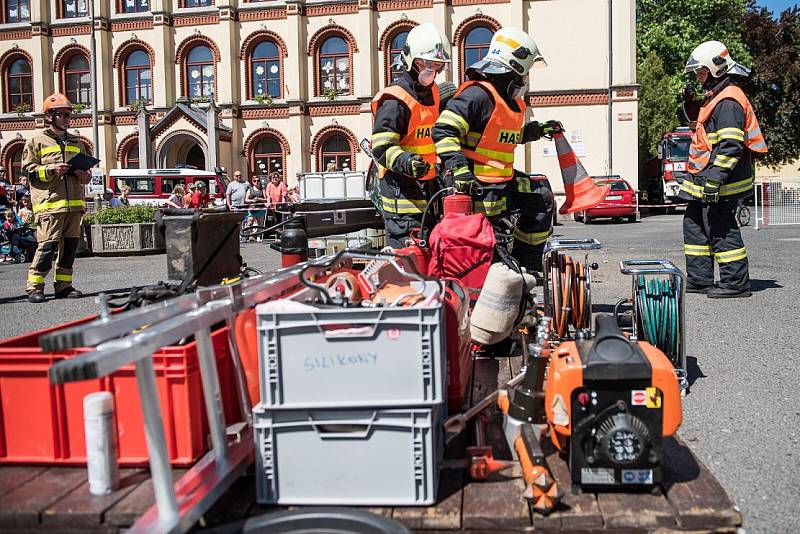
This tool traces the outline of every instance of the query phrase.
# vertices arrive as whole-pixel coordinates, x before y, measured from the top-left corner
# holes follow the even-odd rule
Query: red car
[[[618,222],[625,218],[629,222],[636,222],[637,216],[637,205],[636,192],[627,181],[618,176],[606,176],[594,177],[595,183],[599,186],[609,186],[610,190],[601,204],[588,210],[575,213],[573,218],[577,221],[586,223],[598,218],[611,218]]]

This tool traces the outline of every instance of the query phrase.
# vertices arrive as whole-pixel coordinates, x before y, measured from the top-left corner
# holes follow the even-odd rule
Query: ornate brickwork
[[[455,46],[460,47],[464,39],[469,32],[469,31],[478,26],[485,26],[495,31],[499,30],[501,28],[501,24],[496,19],[482,14],[478,14],[465,19],[456,29],[453,35],[453,42]]]
[[[75,54],[81,53],[88,59],[90,56],[89,50],[83,46],[76,44],[69,44],[61,49],[56,55],[53,62],[53,68],[54,72],[61,72],[66,65],[66,62]]]
[[[289,107],[271,107],[261,106],[263,107],[242,108],[240,112],[241,118],[246,119],[261,119],[284,118],[289,116]]]
[[[433,6],[433,0],[378,0],[376,4],[376,10],[380,12],[382,11],[386,11],[409,10],[414,9],[429,8]]]
[[[279,131],[268,127],[264,127],[256,130],[248,136],[244,144],[242,155],[248,157],[255,144],[263,138],[268,136],[276,139],[280,145],[284,156],[290,154],[290,147],[288,141],[283,134]]]
[[[113,32],[130,31],[152,29],[154,26],[153,19],[149,18],[138,20],[112,21],[111,24],[111,31]]]
[[[173,18],[173,24],[175,27],[196,26],[218,24],[219,22],[219,13],[212,13],[208,14],[182,15],[175,15]]]
[[[22,30],[0,31],[0,40],[21,40],[30,39],[32,35],[32,31],[29,29],[20,29]]]
[[[357,137],[348,129],[339,125],[331,125],[323,128],[316,134],[311,144],[310,153],[314,155],[316,162],[316,168],[321,169],[322,165],[321,148],[329,137],[333,135],[341,135],[347,138],[351,149],[351,158],[352,166],[351,170],[356,171],[356,148],[358,145]]]
[[[484,5],[485,4],[507,3],[511,0],[448,0],[448,3],[454,6]]]
[[[325,103],[323,104],[313,104],[308,106],[307,111],[308,115],[312,117],[327,116],[356,115],[360,113],[361,104],[347,104]]]
[[[573,93],[559,93],[543,95],[528,95],[529,106],[534,107],[567,106],[584,105],[608,105],[608,93],[605,91],[591,91],[593,92]]]
[[[329,24],[316,32],[309,41],[308,50],[307,52],[309,56],[314,56],[322,42],[327,38],[333,35],[343,38],[348,44],[350,48],[351,54],[358,51],[356,39],[350,31],[344,27],[337,24]]]
[[[115,158],[118,162],[123,163],[126,154],[130,148],[133,144],[138,144],[138,133],[133,133],[128,135],[118,142]]]
[[[22,58],[27,60],[32,70],[34,67],[33,57],[26,51],[20,48],[13,48],[7,51],[0,56],[0,76],[4,77],[7,70],[13,61]],[[3,99],[3,110],[8,113],[13,112],[8,101],[9,98],[7,89]],[[33,104],[33,109],[37,108],[35,101]]]
[[[279,9],[242,10],[239,11],[238,16],[239,20],[243,22],[252,21],[286,19],[287,17],[287,11],[284,7]]]
[[[354,13],[358,12],[358,2],[348,3],[334,3],[332,2],[327,4],[306,6],[306,14],[308,17],[319,16],[330,16]]]

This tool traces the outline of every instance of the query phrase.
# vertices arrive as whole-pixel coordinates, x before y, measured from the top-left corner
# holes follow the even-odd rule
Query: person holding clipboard
[[[72,111],[71,103],[64,94],[54,93],[45,99],[43,106],[47,128],[26,143],[22,156],[21,168],[30,180],[32,207],[36,223],[38,246],[28,272],[26,291],[28,300],[33,303],[45,302],[45,279],[55,260],[56,268],[54,279],[55,298],[79,298],[84,295],[73,287],[73,266],[79,243],[82,217],[85,210],[84,187],[91,179],[89,169],[100,161],[87,155],[78,137],[68,133]]]

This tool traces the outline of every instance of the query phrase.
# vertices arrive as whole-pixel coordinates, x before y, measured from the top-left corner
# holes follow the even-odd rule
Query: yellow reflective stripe
[[[500,42],[507,44],[512,50],[515,50],[521,46],[521,44],[503,35],[494,35],[494,40]]]
[[[384,210],[388,212],[401,214],[404,213],[422,213],[428,203],[423,199],[398,199],[382,196],[381,197],[382,204]]]
[[[524,193],[532,193],[530,179],[527,177],[518,176],[517,179],[518,188],[519,192]]]
[[[48,146],[50,147],[46,147],[39,149],[38,154],[40,157],[51,153],[58,153],[62,152],[60,146]]]
[[[65,151],[65,152],[74,153],[79,153],[81,152],[81,148],[74,146],[70,146],[68,145],[64,147]]]
[[[690,256],[712,256],[711,248],[707,245],[694,245],[684,244],[684,249],[685,255]]]
[[[37,275],[33,274],[28,274],[27,281],[34,284],[41,284],[45,283],[45,278],[42,276]]]
[[[714,166],[730,169],[734,168],[738,162],[738,158],[721,155],[717,155],[713,163]]]
[[[438,153],[444,153],[453,152],[461,150],[461,146],[457,139],[453,137],[447,137],[440,140],[435,144],[435,148]]]
[[[513,167],[498,169],[492,166],[488,166],[476,163],[474,165],[474,174],[483,176],[498,177],[509,177],[513,176]]]
[[[744,141],[744,131],[738,128],[732,127],[721,128],[715,133],[719,140],[726,139],[732,139],[742,141]]]
[[[433,143],[425,145],[417,146],[400,146],[401,150],[418,154],[423,155],[431,154],[435,152],[435,147]]]
[[[467,141],[473,144],[473,145],[477,145],[482,135],[480,132],[468,132],[466,136]]]
[[[47,202],[38,204],[34,204],[33,208],[33,212],[37,213],[41,211],[58,209],[68,207],[84,207],[85,205],[84,200],[61,200],[59,201]]]
[[[437,124],[440,123],[456,128],[461,136],[463,135],[468,131],[469,127],[467,121],[461,116],[450,110],[446,110],[441,113],[437,120]]]
[[[502,163],[509,163],[513,164],[514,160],[514,151],[508,152],[496,151],[478,147],[474,150],[478,153],[486,156],[490,158],[498,161]]]
[[[749,190],[753,186],[754,180],[753,176],[748,178],[737,182],[722,185],[720,191],[720,196],[728,196],[744,192]]]
[[[546,242],[551,233],[551,229],[543,232],[535,232],[527,233],[522,231],[516,227],[513,233],[514,238],[515,238],[530,245],[538,245]]]
[[[73,276],[70,274],[58,274],[58,272],[55,276],[55,281],[65,281],[70,282],[73,280]]]
[[[398,156],[400,156],[403,152],[403,150],[397,146],[392,146],[385,152],[385,156],[388,169],[392,169],[394,163]]]
[[[455,170],[454,169],[453,176],[456,176],[454,177],[461,176],[467,174],[471,173],[470,172],[469,168],[465,166],[466,167],[461,167]]]
[[[747,258],[746,249],[743,247],[729,251],[719,252],[714,254],[718,263],[726,263],[743,260]]]
[[[42,181],[48,181],[47,175],[47,171],[46,166],[39,166],[37,171],[39,179]]]
[[[385,145],[396,144],[396,142],[400,140],[400,134],[392,132],[381,132],[377,133],[373,133],[371,140],[372,149]]]
[[[474,211],[483,213],[487,216],[493,216],[501,214],[506,211],[506,199],[504,198],[497,201],[474,201]]]
[[[696,185],[688,180],[684,180],[681,186],[680,190],[688,193],[694,197],[698,198],[702,197],[702,187]]]

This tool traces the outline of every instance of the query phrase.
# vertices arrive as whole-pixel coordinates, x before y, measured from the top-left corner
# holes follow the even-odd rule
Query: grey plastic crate
[[[268,313],[257,308],[259,333],[261,402],[271,408],[410,406],[438,403],[444,400],[446,365],[442,305],[428,307],[346,308],[321,309],[308,312]]]
[[[444,447],[443,427],[444,405],[440,404],[421,408],[381,409],[271,410],[260,404],[253,410],[255,434],[257,501],[266,504],[363,505],[426,505],[435,503],[438,481],[438,470]]]

